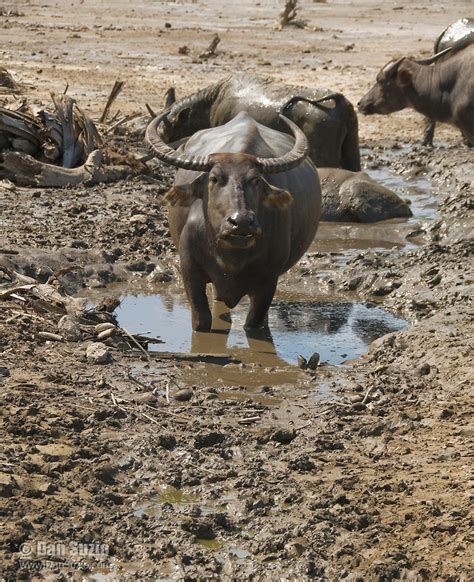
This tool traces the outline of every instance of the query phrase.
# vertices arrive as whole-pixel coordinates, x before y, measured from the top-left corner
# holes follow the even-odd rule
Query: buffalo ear
[[[191,205],[195,199],[202,198],[202,185],[207,177],[207,173],[200,173],[195,179],[190,182],[179,184],[174,184],[172,188],[165,194],[164,199],[170,206],[181,206],[186,207]]]
[[[171,206],[177,206],[175,205],[184,206],[190,206],[192,202],[193,198],[193,193],[191,189],[179,187],[172,187],[166,194],[163,199]]]
[[[265,196],[263,201],[263,205],[269,208],[285,209],[286,208],[293,203],[293,197],[290,192],[276,187],[272,185],[263,178],[260,179],[264,187]]]
[[[411,85],[412,81],[412,72],[409,67],[407,62],[405,62],[401,64],[401,65],[398,69],[397,78],[398,82],[403,86],[406,86]]]

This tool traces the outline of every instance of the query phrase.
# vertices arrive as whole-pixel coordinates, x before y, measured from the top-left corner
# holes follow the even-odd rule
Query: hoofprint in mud
[[[150,356],[149,362],[137,347],[134,352],[111,350],[113,361],[103,364],[91,362],[90,338],[63,342],[66,328],[59,329],[58,307],[19,291],[1,301],[0,364],[2,443],[0,494],[6,508],[2,575],[7,579],[53,577],[198,579],[263,578],[394,580],[398,578],[463,580],[472,577],[469,513],[472,502],[465,478],[471,456],[472,314],[472,153],[460,145],[457,131],[442,127],[437,135],[438,150],[419,148],[420,117],[411,112],[365,120],[360,125],[368,172],[388,159],[391,170],[411,175],[425,173],[435,181],[440,205],[435,220],[414,222],[407,246],[346,253],[341,245],[336,252],[323,239],[283,281],[283,289],[296,287],[332,297],[377,301],[411,320],[411,329],[380,339],[365,358],[344,369],[320,365],[315,372],[301,370],[293,384],[272,385],[278,371],[227,363],[226,372],[235,371],[235,384],[219,386],[219,363],[211,370],[207,362]],[[429,55],[438,32],[457,18],[465,3],[454,2],[436,11],[431,3],[387,5],[379,2],[303,4],[300,17],[308,17],[311,28],[274,31],[275,9],[268,2],[258,8],[260,20],[243,19],[241,6],[229,6],[220,50],[212,63],[192,63],[223,19],[217,18],[216,4],[155,4],[101,13],[105,5],[85,2],[61,11],[27,4],[4,22],[4,66],[38,89],[37,97],[46,101],[50,88],[62,92],[65,84],[53,46],[67,46],[61,58],[71,86],[84,93],[86,110],[99,109],[119,72],[131,72],[128,93],[119,106],[138,110],[156,94],[155,107],[168,84],[176,85],[179,95],[203,87],[235,69],[235,59],[253,71],[257,67],[289,84],[308,84],[309,76],[357,101],[382,63],[403,53]],[[180,285],[161,200],[171,181],[164,168],[151,166],[152,176],[92,188],[50,189],[1,188],[1,289],[47,282],[63,297],[113,290],[113,283]],[[239,386],[239,377],[250,370],[262,382],[249,392]],[[188,57],[177,53],[184,36],[192,51]],[[149,56],[133,48],[138,37],[141,47],[148,37]],[[100,314],[114,308],[114,302],[104,300]],[[16,272],[35,281],[18,282]],[[84,43],[91,47],[84,65]],[[156,27],[149,17],[160,14]],[[186,385],[185,376],[199,379]],[[421,32],[413,37],[414,22]]]

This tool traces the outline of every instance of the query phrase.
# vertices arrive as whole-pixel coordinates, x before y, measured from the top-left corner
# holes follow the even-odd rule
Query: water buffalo
[[[358,105],[362,114],[372,114],[376,113],[387,114],[410,107],[423,114],[431,120],[449,123],[459,128],[468,143],[474,143],[474,45],[471,37],[467,37],[453,46],[428,59],[420,60],[404,57],[391,61],[383,67],[377,76],[376,83],[361,100]]]
[[[289,126],[295,138],[259,124],[245,111],[224,125],[197,132],[177,152],[165,144],[157,131],[166,114],[159,115],[147,128],[146,137],[157,157],[163,161],[179,168],[173,186],[166,196],[169,207],[169,221],[171,234],[179,251],[183,281],[191,305],[193,330],[210,331],[212,319],[206,294],[206,283],[213,283],[216,298],[232,309],[245,294],[250,296],[250,308],[245,325],[247,329],[263,327],[276,289],[278,277],[296,263],[314,239],[320,216],[321,196],[319,179],[315,166],[307,157],[308,145],[305,135],[293,122],[281,116],[281,120]]]
[[[336,221],[369,223],[394,218],[406,218],[412,216],[409,205],[394,192],[373,180],[370,176],[363,172],[351,172],[346,170],[331,168],[318,168],[322,192],[322,212],[321,221]]]
[[[474,33],[474,18],[462,18],[445,28],[435,41],[434,48],[434,55],[444,50],[453,46],[460,41],[469,37],[474,41],[474,36],[471,35]],[[434,121],[427,120],[426,128],[422,144],[428,146],[432,146],[435,130],[436,122]]]
[[[311,89],[288,85],[279,85],[267,79],[245,75],[235,75],[176,102],[171,106],[167,120],[160,129],[161,136],[166,143],[174,142],[190,135],[199,130],[224,124],[233,118],[239,112],[246,111],[260,123],[281,131],[289,132],[288,128],[279,122],[279,114],[282,113],[300,127],[306,135],[309,143],[309,156],[317,166],[341,167],[349,170],[360,171],[360,156],[358,138],[358,122],[356,113],[352,105],[342,94],[325,89]]]

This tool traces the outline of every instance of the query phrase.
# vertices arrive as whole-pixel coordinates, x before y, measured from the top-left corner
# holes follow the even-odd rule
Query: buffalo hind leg
[[[254,329],[268,326],[268,312],[276,289],[277,281],[275,281],[267,284],[250,296],[250,308],[246,320],[245,329]]]
[[[433,141],[435,130],[436,124],[437,123],[426,118],[425,127],[425,132],[423,140],[422,145],[425,146],[433,147]]]

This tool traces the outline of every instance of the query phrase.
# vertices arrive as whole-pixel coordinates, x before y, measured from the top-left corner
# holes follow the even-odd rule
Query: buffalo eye
[[[209,183],[213,185],[217,185],[215,184],[221,185],[221,186],[225,184],[225,177],[221,175],[210,175],[209,178]]]
[[[253,186],[257,186],[259,185],[261,181],[261,177],[259,176],[254,176],[250,181],[250,182]]]

